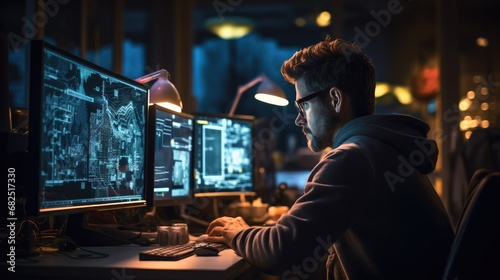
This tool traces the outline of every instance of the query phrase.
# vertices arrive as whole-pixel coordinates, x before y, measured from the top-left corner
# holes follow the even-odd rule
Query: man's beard
[[[327,107],[319,114],[321,117],[319,120],[314,133],[310,132],[309,128],[304,128],[302,132],[307,133],[308,145],[309,149],[315,152],[319,152],[333,145],[333,139],[335,127],[338,121],[336,115],[331,112]]]

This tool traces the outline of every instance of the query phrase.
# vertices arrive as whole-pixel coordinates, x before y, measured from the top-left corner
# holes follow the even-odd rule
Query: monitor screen
[[[254,178],[253,173],[253,136],[254,118],[250,116],[205,115],[200,114],[196,114],[194,130],[195,134],[194,149],[194,153],[195,169],[194,173],[195,187],[195,196],[228,195],[236,195],[244,193],[252,194],[254,190],[253,183]]]
[[[177,205],[181,203],[191,203],[193,186],[192,166],[193,130],[193,116],[188,114],[176,112],[166,109],[158,105],[150,105],[150,144],[151,156],[148,169],[154,179],[152,191],[152,196],[153,206],[166,206]]]
[[[275,172],[275,181],[276,187],[284,183],[289,188],[297,189],[298,192],[302,194],[304,192],[304,188],[306,184],[310,174],[310,170],[279,170]]]
[[[80,213],[91,210],[118,209],[133,207],[146,206],[145,176],[149,87],[143,85],[74,56],[42,41],[34,40],[30,46],[30,111],[29,154],[34,166],[30,166],[33,177],[33,184],[37,189],[36,213]]]

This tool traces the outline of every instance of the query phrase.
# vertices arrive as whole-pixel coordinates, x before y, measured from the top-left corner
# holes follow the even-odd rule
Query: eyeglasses
[[[297,110],[302,117],[304,117],[304,110],[302,104],[303,103],[313,99],[317,97],[323,93],[328,91],[331,88],[327,88],[313,93],[297,100],[295,102],[295,106]]]

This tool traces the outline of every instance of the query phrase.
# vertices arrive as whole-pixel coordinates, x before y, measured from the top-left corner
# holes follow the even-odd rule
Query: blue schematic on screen
[[[242,119],[235,117],[219,116],[195,115],[195,193],[212,192],[226,192],[253,191],[253,119]]]
[[[43,179],[41,207],[45,208],[104,203],[122,201],[131,201],[144,199],[144,171],[146,148],[146,123],[148,96],[147,89],[109,75],[61,55],[49,49],[44,49],[42,113],[40,140],[40,153],[41,175]]]
[[[178,198],[191,198],[192,168],[193,117],[189,115],[169,111],[156,105],[155,134],[154,169],[154,200],[157,205],[161,204],[162,200],[168,200]]]

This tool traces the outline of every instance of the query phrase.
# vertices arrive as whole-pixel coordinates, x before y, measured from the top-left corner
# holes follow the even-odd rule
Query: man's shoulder
[[[341,172],[353,173],[353,171],[366,171],[371,168],[371,161],[367,152],[363,144],[357,141],[344,143],[336,148],[331,150],[321,159],[313,170],[312,173],[318,172],[332,174],[337,174]]]
[[[324,159],[337,157],[341,157],[349,155],[350,156],[363,156],[367,147],[368,141],[370,141],[369,137],[362,135],[356,135],[351,137],[338,146],[330,150],[323,158]]]

